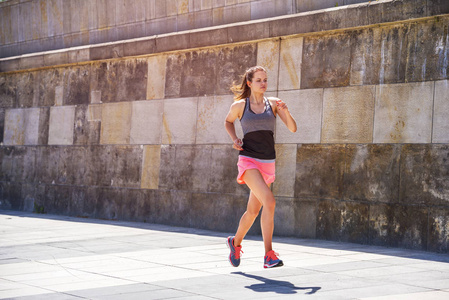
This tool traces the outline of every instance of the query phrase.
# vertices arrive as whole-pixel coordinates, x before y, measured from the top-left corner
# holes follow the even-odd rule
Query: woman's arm
[[[279,115],[279,116],[288,129],[292,132],[296,132],[297,130],[297,125],[295,120],[289,111],[286,103],[279,99],[274,97],[270,97],[269,99],[272,107],[277,115]]]
[[[233,142],[233,148],[239,150],[243,150],[242,146],[243,144],[242,140],[237,137],[235,129],[234,121],[238,118],[240,117],[242,109],[242,103],[240,100],[239,102],[235,102],[232,104],[227,116],[225,120],[225,128],[228,134],[232,140]],[[244,102],[243,104],[243,109],[244,107]]]

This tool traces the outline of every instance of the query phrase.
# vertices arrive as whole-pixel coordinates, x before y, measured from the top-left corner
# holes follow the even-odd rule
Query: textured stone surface
[[[49,132],[48,145],[69,145],[73,144],[74,134],[74,126],[75,110],[75,106],[64,106],[62,107],[51,107],[50,111],[49,128]]]
[[[163,113],[163,101],[136,101],[132,103],[132,113],[130,131],[130,144],[160,144],[161,142],[162,123]]]
[[[323,89],[311,89],[307,90],[302,90],[282,91],[278,93],[278,97],[286,103],[291,114],[295,119],[298,128],[296,133],[291,133],[279,117],[277,117],[276,124],[276,133],[275,138],[277,143],[320,143],[321,138],[323,95]]]
[[[352,145],[347,145],[347,151],[344,178],[344,199],[351,200],[382,202],[393,203],[398,202],[397,196],[399,192],[400,170],[401,146],[393,144],[372,144]]]
[[[257,45],[257,65],[263,66],[267,70],[268,86],[267,91],[275,91],[278,89],[279,63],[279,48],[280,42],[276,40],[272,40],[264,42],[259,42]]]
[[[432,114],[434,87],[433,83],[428,82],[419,83],[388,85],[381,85],[376,87],[376,101],[374,121],[374,143],[431,143],[432,119]]]
[[[302,62],[303,42],[303,38],[302,37],[298,38],[286,39],[281,40],[280,51],[280,68],[279,81],[278,90],[284,90],[299,89],[301,86],[301,70]]]
[[[426,249],[427,245],[428,219],[428,212],[426,208],[415,206],[405,206],[385,204],[370,205],[370,240],[373,245],[387,245],[393,247],[399,247],[422,250]]]
[[[296,162],[297,144],[276,144],[276,179],[273,185],[273,192],[275,196],[293,197],[294,195],[295,176],[296,168]]]
[[[447,206],[449,201],[449,184],[447,178],[449,171],[449,146],[444,144],[425,145],[421,144],[415,145],[412,144],[403,146],[401,156],[401,175],[399,197],[400,203],[406,203]]]
[[[332,87],[347,86],[350,81],[350,50],[349,52],[351,39],[349,35],[345,34],[332,34],[334,35],[304,37],[304,45],[302,65],[302,69],[307,70],[301,73],[301,88],[305,89],[310,88]]]
[[[447,236],[449,231],[449,212],[447,208],[433,208],[429,210],[429,227],[428,246],[427,250],[432,251],[447,253],[449,250],[449,241]]]
[[[90,79],[90,75],[91,71],[90,65],[84,65],[82,66],[76,66],[65,69],[64,76],[64,105],[88,104],[89,102]]]
[[[98,144],[100,140],[100,130],[101,110],[100,113],[100,117],[97,119],[91,118],[90,112],[94,106],[82,105],[77,105],[75,109],[74,130],[74,144],[77,145]]]
[[[147,90],[146,99],[163,99],[165,95],[165,86],[166,64],[166,56],[153,56],[148,58],[148,75]]]
[[[233,102],[233,96],[216,96],[214,97],[200,97],[198,103],[198,117],[196,127],[196,144],[207,144],[228,143],[232,143],[232,142],[224,127],[224,122],[230,107]],[[237,123],[236,127],[240,125]]]
[[[124,102],[122,103],[117,103],[104,105],[102,106],[101,125],[101,129],[100,144],[128,144],[130,140],[131,121],[132,111],[132,102]]]
[[[354,87],[327,89],[324,90],[323,101],[323,119],[322,136],[321,141],[324,143],[343,143],[347,142],[366,143],[371,143],[373,140],[373,122],[374,114],[375,88],[372,86],[365,86],[361,87]]]
[[[433,111],[433,120],[432,139],[432,143],[449,143],[449,119],[447,113],[449,110],[449,81],[445,80],[446,81],[439,81],[435,82],[434,106]]]
[[[59,68],[51,69],[43,70],[38,72],[39,84],[39,106],[51,106],[55,105],[55,90],[57,86],[63,86],[64,78],[63,70]]]
[[[345,145],[336,144],[331,145],[302,144],[304,145],[298,145],[296,163],[295,196],[296,198],[329,199],[341,199],[343,191],[343,178],[345,165],[346,149]]]
[[[162,144],[195,144],[196,125],[197,113],[198,98],[185,98],[183,99],[172,99],[164,101],[164,112],[162,122],[163,122],[162,137]]]
[[[38,144],[40,108],[29,108],[27,109],[14,109],[6,110],[5,117],[4,140],[4,145],[34,145]]]
[[[161,165],[161,145],[148,145],[144,147],[143,152],[142,167],[141,184],[141,188],[146,189],[157,189],[159,185],[159,172]]]

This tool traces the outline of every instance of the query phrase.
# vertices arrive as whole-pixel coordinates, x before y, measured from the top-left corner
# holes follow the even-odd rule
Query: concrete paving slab
[[[263,243],[260,236],[249,236],[243,243],[243,254],[240,268],[233,268],[228,261],[229,251],[225,244],[226,237],[230,234],[187,228],[172,227],[154,224],[85,219],[51,215],[43,215],[10,211],[0,211],[0,299],[69,299],[213,299],[333,299],[377,299],[381,300],[398,299],[449,299],[449,255],[426,252],[317,240],[274,237],[274,247],[284,261],[285,267],[267,270],[263,268]]]

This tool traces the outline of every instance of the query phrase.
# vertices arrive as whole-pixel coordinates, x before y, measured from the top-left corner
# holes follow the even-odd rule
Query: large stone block
[[[165,95],[165,87],[166,67],[167,59],[165,55],[161,55],[157,56],[152,56],[148,58],[148,75],[147,90],[146,99],[163,99]]]
[[[126,57],[130,56],[147,55],[155,52],[156,46],[156,39],[154,38],[148,39],[146,36],[145,38],[139,39],[125,43],[123,47],[124,55]],[[150,74],[152,73],[147,73]]]
[[[123,102],[121,103],[115,103],[107,104],[102,106],[100,144],[129,144],[130,138],[131,123],[132,109],[132,102]]]
[[[175,99],[165,100],[164,105],[164,112],[162,121],[163,123],[162,140],[162,144],[194,144],[195,142],[196,131],[197,113],[198,98],[186,98],[182,99]]]
[[[21,183],[0,182],[0,206],[2,209],[23,210],[23,200],[21,195],[22,185]]]
[[[365,28],[367,29],[353,31],[351,35],[351,58],[350,81],[350,85],[366,85],[379,84],[383,79],[380,69],[382,61],[381,56],[382,28]]]
[[[290,112],[295,119],[298,129],[296,133],[291,133],[279,117],[277,117],[276,124],[276,132],[275,137],[277,143],[319,143],[321,139],[321,134],[323,102],[323,89],[311,89],[307,90],[280,91],[277,96],[286,103]]]
[[[101,110],[100,110],[98,119],[91,115],[95,113],[95,109],[94,108],[99,106],[91,105],[77,105],[75,109],[75,114],[74,141],[74,145],[82,145],[99,144],[100,138],[100,130]]]
[[[5,145],[34,145],[38,144],[39,130],[39,124],[40,108],[28,108],[26,109],[12,109],[6,110],[5,117],[4,142]]]
[[[433,119],[432,139],[432,143],[449,143],[449,120],[448,116],[449,108],[449,81],[445,80],[446,81],[439,81],[435,82],[435,94],[434,98]]]
[[[100,91],[101,93],[101,101],[105,103],[135,100],[142,100],[146,99],[147,87],[147,82],[148,68],[146,59],[129,59],[125,60],[104,62],[96,64],[92,64],[91,85],[91,90]]]
[[[142,171],[141,178],[141,189],[158,189],[159,183],[159,177],[161,165],[161,145],[148,145],[144,146],[143,153]]]
[[[449,203],[449,184],[447,177],[449,170],[449,146],[444,144],[421,144],[417,145],[411,144],[403,146],[401,156],[401,164],[400,168],[401,172],[399,191],[399,200],[405,204],[423,204],[431,206],[447,206]]]
[[[39,115],[38,136],[38,144],[41,145],[46,145],[48,144],[49,130],[50,108],[51,107],[42,107],[41,106]]]
[[[228,47],[204,50],[199,50],[177,54],[168,55],[167,63],[165,87],[165,96],[169,98],[227,94],[231,91],[229,89],[234,81],[240,82],[239,76],[243,75],[248,67],[256,65],[256,48],[254,44],[238,46],[232,48]]]
[[[343,180],[344,184],[344,199],[346,200],[383,202],[396,203],[400,200],[398,199],[400,176],[400,164],[401,146],[392,144],[366,144],[362,145],[347,145],[347,151],[344,178]]]
[[[276,144],[276,179],[273,185],[273,192],[275,196],[293,197],[294,193],[296,166],[297,144]]]
[[[268,86],[267,91],[275,91],[278,89],[279,61],[280,41],[276,40],[271,40],[269,41],[259,42],[257,45],[257,65],[263,66],[267,70]]]
[[[160,100],[161,101],[136,101],[132,103],[132,114],[130,132],[130,144],[160,144],[161,142],[162,122],[164,101]]]
[[[191,214],[193,210],[192,207],[192,194],[188,191],[178,191],[174,190],[166,191],[145,190],[146,197],[145,202],[149,202],[150,210],[148,217],[149,222],[178,226],[190,227]]]
[[[55,105],[56,101],[55,100],[56,96],[55,89],[59,86],[63,86],[64,78],[64,70],[60,68],[53,69],[49,69],[38,71],[39,85],[39,106],[51,106]]]
[[[49,130],[49,134],[48,145],[73,145],[74,128],[75,106],[63,106],[61,107],[51,107],[50,111]]]
[[[58,180],[58,166],[60,158],[59,153],[61,148],[53,146],[48,146],[44,147],[38,147],[36,155],[36,181],[40,184],[55,184]]]
[[[323,102],[323,114],[322,143],[371,143],[373,140],[373,124],[375,96],[375,86],[364,86],[362,87],[352,87],[329,89],[324,89]]]
[[[301,89],[327,87],[337,87],[349,85],[350,79],[350,50],[350,35],[342,33],[332,35],[304,37],[304,42],[302,65],[301,69],[306,71],[301,73]]]
[[[95,217],[100,219],[115,220],[122,218],[123,200],[123,189],[107,187],[99,188],[98,195],[98,199],[95,206]]]
[[[228,38],[228,42],[230,43],[249,42],[260,39],[265,39],[270,37],[270,27],[268,22],[264,22],[250,23],[248,22],[241,25],[236,25],[227,27]],[[224,25],[224,20],[223,15],[224,7],[214,8],[214,26],[219,25]]]
[[[420,250],[426,250],[428,238],[428,209],[417,206],[404,206],[385,204],[372,204],[370,207],[370,215],[369,219],[370,225],[370,244],[394,247],[399,247]]]
[[[323,200],[318,203],[317,226],[317,238],[347,242],[368,243],[369,237],[369,207],[367,204],[350,202],[341,202],[330,200]]]
[[[24,73],[19,73],[14,76],[17,80],[16,82],[17,88],[16,99],[17,107],[30,107],[37,106],[38,100],[38,87],[39,89],[38,80],[38,72],[26,72]]]
[[[437,207],[429,209],[429,226],[428,245],[427,250],[430,251],[449,253],[449,241],[448,237],[449,231],[449,210],[446,208],[438,208]]]
[[[374,143],[431,143],[432,119],[434,85],[431,81],[422,83],[401,84],[389,85],[381,85],[376,87],[376,101],[374,121]]]
[[[45,212],[52,214],[68,215],[70,211],[71,198],[72,194],[72,187],[63,185],[46,185],[45,190],[45,195],[44,208]]]
[[[303,52],[303,38],[302,37],[298,38],[286,39],[281,40],[280,51],[280,69],[278,89],[283,90],[300,89],[301,83],[302,56]]]
[[[16,95],[17,91],[16,76],[12,75],[13,76],[1,74],[3,75],[0,75],[0,107],[5,108],[9,108],[16,107]]]
[[[226,144],[224,145],[212,145],[212,153],[211,151],[212,158],[210,162],[209,182],[208,191],[216,193],[225,193],[243,195],[247,196],[250,190],[244,185],[238,184],[236,180],[238,173],[237,163],[238,159],[238,151],[232,148],[232,144]]]
[[[106,169],[102,182],[110,186],[134,188],[140,188],[141,184],[142,164],[143,149],[141,147],[131,146],[124,146],[121,145],[117,146],[109,146],[103,149],[103,153],[106,153],[105,157],[100,164],[102,165],[102,169]]]
[[[90,65],[84,65],[80,66],[76,66],[64,69],[64,96],[63,101],[64,105],[68,105],[89,104],[90,78],[91,69]]]
[[[345,165],[346,150],[344,145],[337,144],[331,145],[304,144],[298,146],[296,162],[295,198],[328,199],[341,199],[343,192],[343,180]]]
[[[217,96],[213,97],[203,97],[199,98],[198,107],[198,114],[196,128],[196,144],[203,144],[232,143],[232,142],[224,127],[224,121],[229,111],[230,107],[233,102],[232,96]]]

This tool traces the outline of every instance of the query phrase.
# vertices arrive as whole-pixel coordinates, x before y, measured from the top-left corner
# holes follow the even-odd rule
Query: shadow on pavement
[[[253,275],[241,272],[233,272],[232,274],[242,275],[248,278],[255,279],[263,282],[258,284],[253,284],[245,287],[252,290],[255,292],[274,292],[280,294],[296,294],[298,290],[311,290],[304,294],[315,294],[322,287],[298,287],[287,281],[284,281],[269,279],[261,276]]]

